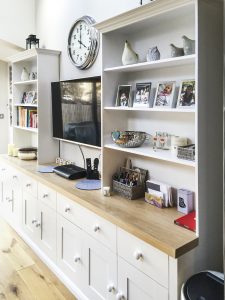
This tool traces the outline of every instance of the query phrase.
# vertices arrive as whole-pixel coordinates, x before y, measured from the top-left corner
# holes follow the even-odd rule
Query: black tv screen
[[[66,81],[55,82],[51,83],[52,97],[52,107],[53,129],[53,137],[74,142],[96,146],[101,146],[101,77],[92,77]]]

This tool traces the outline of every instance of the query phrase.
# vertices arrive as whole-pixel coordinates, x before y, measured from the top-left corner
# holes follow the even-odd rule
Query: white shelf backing
[[[25,127],[19,126],[14,126],[14,128],[18,129],[32,132],[37,133],[38,133],[38,128]]]
[[[165,150],[157,149],[155,152],[152,147],[144,145],[140,147],[136,148],[123,148],[118,146],[114,144],[107,144],[103,147],[110,149],[124,152],[136,155],[140,155],[144,157],[148,157],[150,158],[157,159],[182,165],[191,167],[195,167],[195,162],[193,161],[186,160],[177,158],[170,150]]]
[[[22,103],[16,103],[12,106],[19,107],[38,107],[38,104],[34,104]]]
[[[105,67],[104,72],[130,72],[155,69],[183,66],[193,64],[195,64],[195,58],[196,58],[195,54],[191,55],[190,55],[172,58],[168,58],[155,61],[138,63],[124,66],[119,66],[110,68],[106,68]]]
[[[141,107],[143,108],[131,107],[104,107],[104,110],[117,111],[137,111],[150,112],[154,112],[171,113],[195,113],[195,109],[185,108],[184,109],[178,108],[167,108],[169,109],[153,107],[151,108],[147,108]]]
[[[29,80],[25,81],[19,81],[12,83],[15,85],[30,85],[38,83],[37,82],[37,80]]]

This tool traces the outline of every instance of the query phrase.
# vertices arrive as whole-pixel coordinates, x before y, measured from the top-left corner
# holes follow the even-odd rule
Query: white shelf
[[[12,106],[19,107],[36,107],[37,109],[38,105],[39,104],[34,104],[22,103],[16,103]]]
[[[105,107],[104,110],[117,111],[138,111],[153,112],[176,113],[195,113],[195,109],[183,108],[185,109],[177,108],[156,108],[158,107],[147,108],[139,107],[141,108],[135,107]]]
[[[30,84],[28,85],[35,84],[37,83],[37,80],[28,80],[26,81],[19,81],[12,83],[15,85],[27,85]]]
[[[37,133],[38,133],[38,128],[23,127],[21,126],[14,126],[14,128],[18,129],[32,132]]]
[[[178,164],[191,167],[195,167],[195,162],[181,159],[178,158],[168,150],[163,150],[157,149],[155,152],[152,147],[144,145],[140,147],[136,148],[123,148],[118,146],[114,144],[108,144],[104,145],[104,148],[125,152],[132,154],[139,155],[146,157],[161,160]]]
[[[168,58],[155,61],[138,63],[124,66],[120,66],[108,68],[104,68],[104,72],[130,72],[147,70],[163,68],[171,67],[175,67],[193,64],[195,63],[195,58],[196,58],[195,54],[191,55],[190,55],[172,58]]]

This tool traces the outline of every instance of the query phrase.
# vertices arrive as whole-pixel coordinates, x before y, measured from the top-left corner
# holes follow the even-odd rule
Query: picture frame
[[[180,85],[179,94],[178,96],[176,108],[194,108],[195,106],[196,101],[195,90],[195,80],[193,79],[189,79],[187,80],[183,80]]]
[[[121,107],[129,107],[131,103],[131,92],[132,86],[130,85],[119,85],[118,87],[116,101],[116,106]]]
[[[22,98],[21,103],[26,104],[36,104],[37,102],[37,95],[36,91],[26,91],[28,92],[23,92],[23,94]]]
[[[154,107],[172,108],[175,90],[176,81],[165,81],[163,82],[159,82],[156,89],[156,93],[153,106]]]
[[[151,84],[152,86],[151,82],[147,82],[149,83],[136,83],[136,88],[134,97],[133,102],[133,107],[140,108],[148,108],[150,104],[150,100]]]

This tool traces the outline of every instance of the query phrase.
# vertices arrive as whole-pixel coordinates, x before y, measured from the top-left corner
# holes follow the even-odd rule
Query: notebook
[[[174,221],[175,224],[188,229],[195,232],[196,230],[196,212],[194,211],[190,213],[179,218],[175,220]]]

